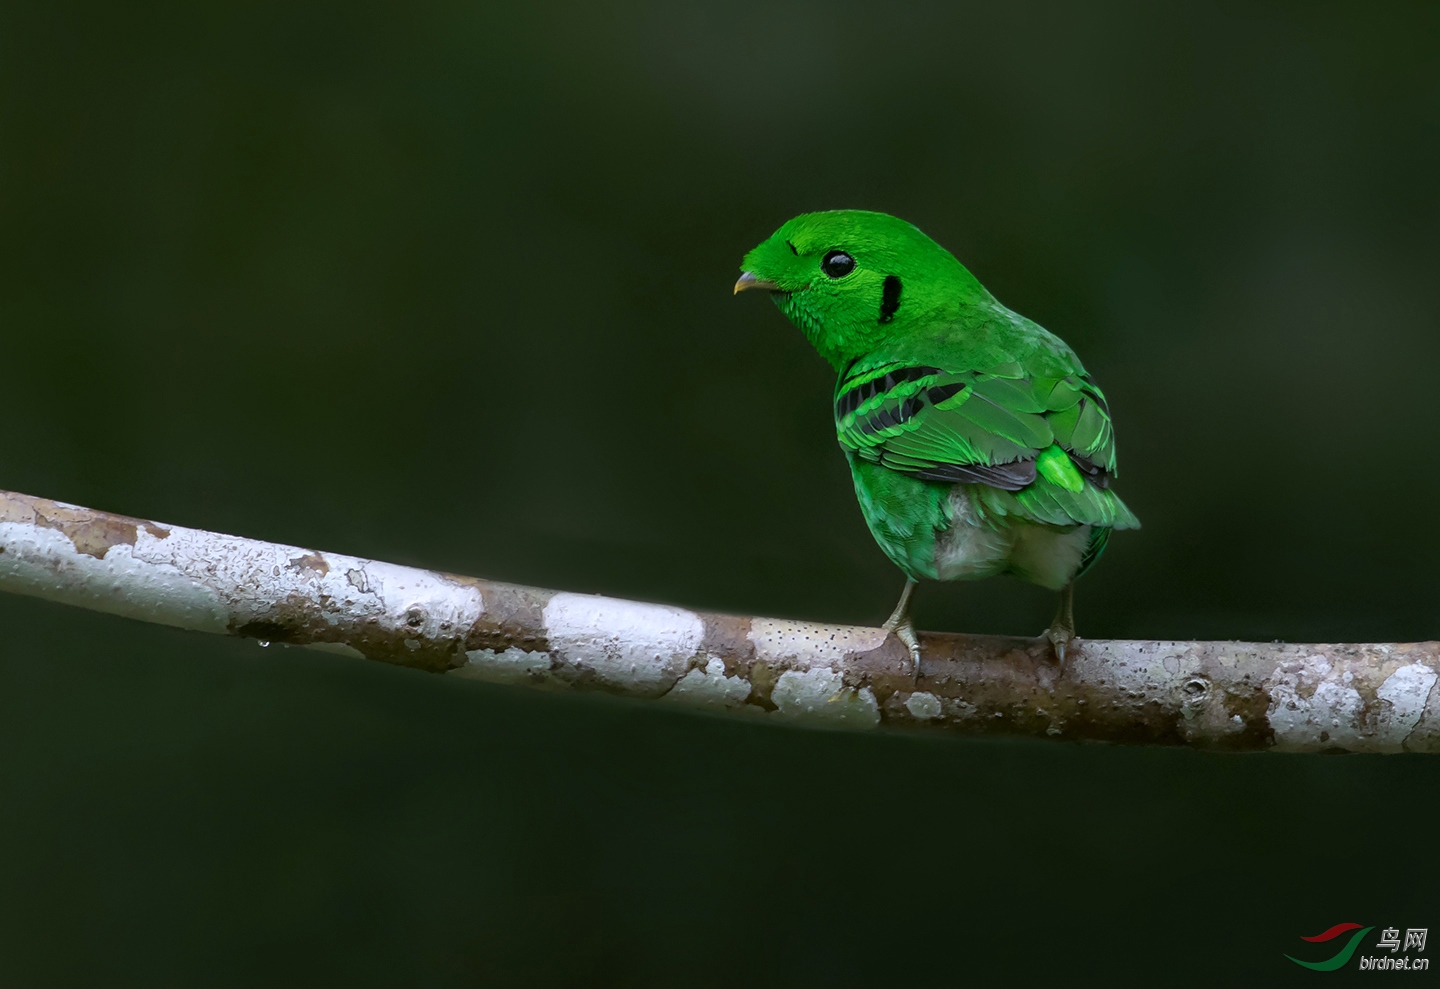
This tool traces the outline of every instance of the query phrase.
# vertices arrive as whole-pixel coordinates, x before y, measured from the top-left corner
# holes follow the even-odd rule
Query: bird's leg
[[[1073,610],[1073,580],[1060,593],[1060,603],[1049,627],[1043,634],[1052,644],[1059,663],[1064,664],[1066,651],[1072,640],[1076,637]]]
[[[914,579],[908,579],[892,615],[881,626],[886,632],[893,632],[896,636],[909,650],[912,660],[914,678],[917,682],[920,675],[920,651],[917,636],[909,612],[910,601],[917,583]]]

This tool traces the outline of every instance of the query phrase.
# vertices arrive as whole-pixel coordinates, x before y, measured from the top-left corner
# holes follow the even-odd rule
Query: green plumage
[[[1114,430],[1106,399],[1071,348],[1053,334],[1003,306],[948,252],[907,222],[864,211],[834,211],[797,216],[747,255],[738,289],[763,287],[839,373],[833,401],[837,437],[850,462],[862,513],[882,550],[911,579],[972,579],[1008,572],[1055,589],[1065,588],[1098,559],[1113,529],[1138,528],[1139,522],[1109,486],[1116,473]]]

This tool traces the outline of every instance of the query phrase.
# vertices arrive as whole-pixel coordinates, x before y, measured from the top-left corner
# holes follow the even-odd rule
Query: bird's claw
[[[1053,625],[1042,633],[1043,638],[1048,639],[1052,645],[1058,663],[1063,666],[1065,661],[1066,653],[1071,643],[1076,637],[1073,629]]]
[[[918,638],[912,623],[907,619],[902,621],[888,621],[881,626],[885,631],[893,633],[907,648],[912,660],[912,670],[913,678],[917,683],[921,674],[920,666],[921,658]]]

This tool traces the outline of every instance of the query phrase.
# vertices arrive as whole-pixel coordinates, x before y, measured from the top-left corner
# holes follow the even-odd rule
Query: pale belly
[[[1050,589],[1060,590],[1073,578],[1089,546],[1091,526],[1081,525],[1064,529],[1011,519],[983,518],[975,511],[965,485],[954,485],[945,504],[949,527],[935,533],[935,574],[941,580],[976,579],[1008,573]]]

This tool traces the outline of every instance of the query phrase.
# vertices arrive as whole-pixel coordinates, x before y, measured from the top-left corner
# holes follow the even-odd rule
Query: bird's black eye
[[[825,275],[834,279],[843,278],[855,269],[855,261],[849,254],[838,250],[832,250],[825,255],[820,266]]]

